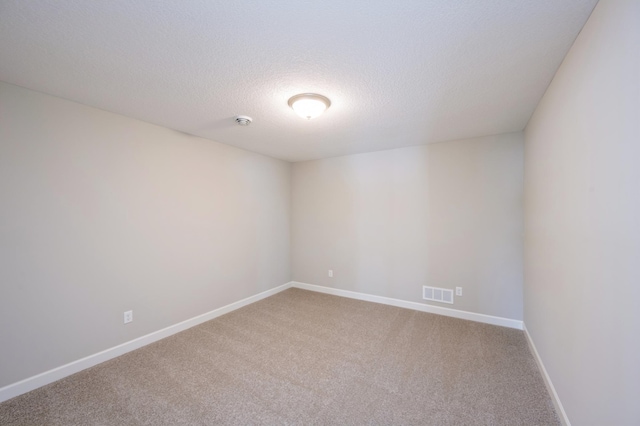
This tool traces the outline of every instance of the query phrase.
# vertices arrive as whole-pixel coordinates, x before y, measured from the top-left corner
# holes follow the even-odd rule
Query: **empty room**
[[[0,2],[0,425],[587,425],[640,426],[640,0],[508,0],[306,1],[4,0]]]

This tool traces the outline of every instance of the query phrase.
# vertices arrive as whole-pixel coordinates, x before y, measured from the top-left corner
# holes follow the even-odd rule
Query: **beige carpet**
[[[521,331],[295,289],[290,289],[274,296],[44,387],[0,404],[0,425],[118,425],[317,424],[355,425],[367,424],[420,425],[554,425],[559,423],[537,367]]]

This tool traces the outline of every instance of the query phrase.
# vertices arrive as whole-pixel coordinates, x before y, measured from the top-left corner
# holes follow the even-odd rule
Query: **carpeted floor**
[[[423,425],[555,425],[559,423],[539,372],[521,331],[296,289],[291,289],[87,370],[0,404],[0,425],[121,425],[310,424],[360,425],[364,424]]]

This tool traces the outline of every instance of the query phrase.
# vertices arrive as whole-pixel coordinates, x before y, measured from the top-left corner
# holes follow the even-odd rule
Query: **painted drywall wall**
[[[523,180],[523,133],[509,134],[304,162],[293,163],[292,175],[292,279],[296,281],[422,303],[422,285],[448,288],[463,287],[463,297],[456,297],[454,305],[436,303],[431,304],[472,312],[522,320],[522,202]],[[334,270],[334,278],[328,277],[328,269]]]
[[[209,311],[290,281],[290,163],[280,161],[0,82],[0,382],[1,387]],[[122,312],[133,309],[134,321],[124,326]]]
[[[525,279],[524,295],[525,323],[571,423],[578,425],[640,425],[640,308],[640,135],[640,2],[632,0],[609,0],[599,2],[558,72],[526,128],[525,161]]]

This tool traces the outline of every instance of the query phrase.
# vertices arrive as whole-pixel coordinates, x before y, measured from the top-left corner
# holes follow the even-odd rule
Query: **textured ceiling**
[[[563,58],[594,6],[597,0],[411,0],[404,1],[284,0],[127,0],[87,1],[1,0],[0,5],[0,80],[282,159],[297,161],[522,130]],[[333,106],[321,117],[305,122],[286,105],[289,97],[300,92],[318,92],[330,98]],[[250,127],[237,127],[232,118],[240,113],[254,118]]]

